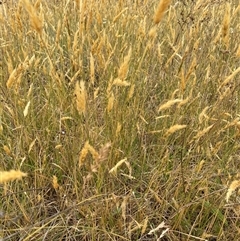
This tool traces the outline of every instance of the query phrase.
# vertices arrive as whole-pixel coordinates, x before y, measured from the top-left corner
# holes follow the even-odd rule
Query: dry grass
[[[239,1],[233,0],[228,2],[220,0],[195,1],[119,0],[113,4],[110,0],[40,1],[8,1],[0,8],[0,149],[0,182],[4,182],[0,192],[0,239],[7,240],[140,240],[190,241],[199,240],[240,240],[239,173],[240,104],[239,100],[240,12]],[[7,175],[3,170],[19,170],[8,176],[10,181],[29,174],[20,181],[5,182],[2,174]]]

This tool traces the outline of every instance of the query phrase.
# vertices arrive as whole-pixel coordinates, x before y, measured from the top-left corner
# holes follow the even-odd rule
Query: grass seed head
[[[80,84],[77,80],[75,87],[76,104],[78,112],[80,113],[78,114],[85,114],[86,112],[86,96],[85,85],[84,81],[80,81]]]
[[[30,105],[31,102],[29,100],[25,107],[23,113],[23,114],[25,118],[28,114],[29,109]]]
[[[27,174],[22,172],[18,170],[17,171],[15,170],[12,170],[8,171],[0,171],[0,184],[8,182],[13,180],[20,179],[23,177],[26,177],[27,175]]]
[[[79,9],[80,9],[80,0],[74,0],[76,8]]]
[[[181,99],[173,99],[175,100],[170,100],[168,101],[164,104],[159,107],[158,112],[160,112],[160,111],[168,109],[177,103],[179,103],[183,100]]]
[[[30,18],[31,24],[34,30],[40,35],[42,35],[43,29],[43,23],[42,18],[41,20],[36,11],[36,10],[29,0],[22,0],[23,3],[25,8],[26,9],[28,13]]]
[[[154,16],[154,23],[157,24],[161,21],[165,12],[171,1],[172,0],[160,0],[159,4],[158,5],[157,9]]]
[[[214,125],[215,124],[211,125],[198,132],[194,137],[194,139],[198,139],[202,137],[211,130]]]
[[[154,40],[157,36],[157,27],[155,26],[153,27],[149,30],[148,36],[151,38],[149,39],[153,39]]]
[[[90,54],[90,81],[92,85],[94,85],[95,79],[95,69],[94,62],[94,58],[92,54]]]
[[[52,185],[55,190],[57,190],[59,187],[58,180],[56,176],[54,174],[52,180]]]
[[[234,180],[230,185],[227,192],[226,197],[226,202],[229,202],[229,200],[232,194],[236,189],[240,187],[240,180]]]
[[[229,35],[230,19],[230,13],[231,7],[229,2],[226,3],[226,8],[224,17],[222,25],[222,34],[225,45],[228,47],[229,43]]]
[[[6,144],[5,146],[4,144],[3,149],[8,156],[11,156],[12,154],[10,149]]]
[[[86,141],[83,148],[82,149],[79,156],[79,167],[81,167],[83,165],[89,151],[88,147],[89,143],[90,142]]]
[[[122,87],[130,86],[130,83],[124,80],[117,78],[113,81],[113,85],[119,86]]]
[[[168,136],[176,132],[177,131],[181,130],[187,127],[187,125],[181,125],[177,124],[172,126],[167,130],[166,135],[167,136]]]
[[[108,157],[111,145],[112,145],[111,142],[106,143],[104,146],[103,146],[100,148],[98,158],[98,162],[100,162],[100,163],[106,160]]]
[[[236,56],[239,57],[240,57],[240,43],[236,52]]]
[[[207,116],[207,112],[210,107],[208,106],[206,107],[205,107],[199,115],[198,118],[200,124],[202,124],[204,119],[207,119],[208,121],[209,117]]]
[[[129,90],[127,99],[129,100],[133,97],[135,89],[135,84],[132,84]]]
[[[118,78],[123,80],[127,77],[129,66],[129,62],[131,57],[132,49],[130,48],[127,56],[125,56],[124,60],[119,69],[118,74]]]
[[[115,98],[113,93],[112,92],[108,99],[107,111],[110,112],[113,108]]]
[[[91,146],[88,142],[87,147],[88,151],[90,152],[94,160],[95,161],[99,159],[99,155],[97,151],[92,147],[94,146]]]
[[[56,44],[58,44],[60,39],[62,26],[61,20],[58,20],[57,29],[55,39]]]
[[[235,71],[224,80],[220,85],[218,89],[219,92],[222,87],[223,89],[223,87],[228,85],[233,78],[240,72],[240,67],[238,67]]]
[[[115,135],[117,137],[118,137],[122,128],[122,126],[118,121],[116,130]]]
[[[13,86],[16,81],[17,77],[17,71],[15,68],[10,75],[7,81],[6,85],[9,90],[12,86]]]
[[[188,103],[191,98],[191,96],[188,96],[188,97],[184,99],[179,103],[178,103],[177,107],[178,109],[182,107],[183,106]]]
[[[121,160],[108,172],[113,174],[116,175],[117,173],[117,171],[120,166],[127,161],[127,158],[125,158]]]

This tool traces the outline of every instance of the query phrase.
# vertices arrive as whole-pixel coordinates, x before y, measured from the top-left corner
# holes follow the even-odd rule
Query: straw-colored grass
[[[240,104],[239,100],[240,54],[240,8],[239,1],[208,0],[204,1],[128,0],[111,1],[107,0],[69,1],[24,0],[20,1],[6,0],[0,9],[0,188],[0,240],[80,240],[87,241],[116,240],[215,241],[240,240],[239,180],[240,160]]]

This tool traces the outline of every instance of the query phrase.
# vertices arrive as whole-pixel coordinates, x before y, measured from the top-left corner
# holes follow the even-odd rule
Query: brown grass
[[[222,0],[190,1],[127,0],[67,1],[24,0],[20,1],[7,1],[0,19],[0,166],[2,171],[0,175],[0,240],[94,240],[150,240],[183,241],[207,240],[236,241],[240,239],[239,224],[239,139],[240,135],[239,68],[239,41],[240,37],[239,2],[235,0],[227,2]],[[13,181],[22,177],[22,181]]]

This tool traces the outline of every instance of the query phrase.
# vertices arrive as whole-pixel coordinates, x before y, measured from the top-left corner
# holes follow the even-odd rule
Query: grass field
[[[29,2],[29,0],[13,1],[8,0],[0,6],[0,200],[0,240],[28,241],[33,240],[66,240],[101,241],[105,240],[142,241],[152,240],[171,241],[196,241],[200,240],[217,241],[240,240],[240,199],[238,189],[240,184],[240,5],[238,0],[173,1],[167,0],[98,0],[52,1],[40,0]]]

